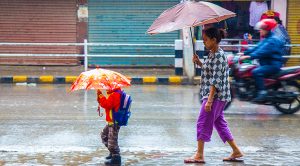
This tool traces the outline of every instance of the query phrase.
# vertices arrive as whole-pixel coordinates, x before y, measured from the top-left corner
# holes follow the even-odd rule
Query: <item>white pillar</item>
[[[272,0],[272,2],[271,9],[275,11],[276,12],[280,13],[280,19],[282,20],[282,24],[286,27],[287,15],[287,0]],[[300,1],[299,2],[300,4]]]
[[[185,28],[182,30],[183,38],[183,55],[184,71],[186,74],[190,82],[191,82],[195,74],[194,64],[192,60],[193,54],[193,49],[191,33],[190,28]]]

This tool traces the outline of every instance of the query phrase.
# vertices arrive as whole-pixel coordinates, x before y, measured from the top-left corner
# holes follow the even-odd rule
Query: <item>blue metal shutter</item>
[[[88,40],[89,42],[112,43],[147,44],[173,44],[175,39],[179,38],[179,31],[151,36],[145,33],[154,20],[165,10],[180,2],[177,0],[112,0],[89,0],[88,3],[89,7]],[[89,46],[89,54],[104,55],[133,55],[137,56],[150,55],[174,55],[174,48],[170,47],[166,48],[166,47],[117,46],[102,47],[98,46]],[[112,66],[169,66],[174,65],[174,58],[157,58],[159,57],[151,58],[117,58],[111,57],[107,58],[99,57],[89,57],[89,65]]]

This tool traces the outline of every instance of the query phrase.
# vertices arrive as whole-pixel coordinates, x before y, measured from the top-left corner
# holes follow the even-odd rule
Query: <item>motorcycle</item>
[[[265,101],[255,104],[271,105],[275,107],[279,112],[286,114],[292,114],[300,110],[300,84],[296,81],[300,79],[300,65],[295,67],[283,67],[280,72],[264,79],[265,86],[268,93],[267,93]],[[238,97],[237,98],[242,101],[251,101],[256,97],[257,89],[255,85],[255,81],[252,75],[252,70],[258,67],[258,65],[249,63],[241,63],[239,59],[241,55],[227,55],[230,70],[231,82],[231,90],[232,98]],[[226,109],[230,106],[231,102],[228,102],[225,108]]]

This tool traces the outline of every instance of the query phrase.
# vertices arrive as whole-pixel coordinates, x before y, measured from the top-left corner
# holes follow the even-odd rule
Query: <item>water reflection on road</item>
[[[81,91],[71,93],[67,92],[69,85],[54,85],[20,86],[1,84],[0,105],[0,165],[18,165],[22,164],[33,165],[102,165],[107,152],[99,139],[99,133],[105,124],[104,119],[98,117],[96,111],[97,105],[94,91],[85,92]],[[183,159],[192,155],[196,148],[195,125],[200,105],[198,98],[198,86],[163,86],[134,86],[125,90],[133,96],[132,115],[129,126],[121,128],[119,142],[121,147],[123,159],[123,165],[183,165]],[[254,105],[244,102],[234,101],[233,105],[226,111],[225,116],[236,140],[246,155],[244,164],[223,163],[222,158],[230,154],[230,148],[221,141],[216,133],[213,134],[212,141],[206,145],[205,150],[207,165],[293,165],[300,162],[300,131],[299,127],[300,121],[300,115],[282,115],[271,107]]]

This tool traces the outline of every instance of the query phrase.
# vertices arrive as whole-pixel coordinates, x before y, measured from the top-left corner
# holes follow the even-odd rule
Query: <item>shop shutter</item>
[[[288,14],[287,29],[291,39],[291,43],[294,44],[300,44],[300,1],[298,0],[289,0],[288,3]],[[300,65],[300,59],[298,58],[291,58],[288,62],[288,64],[289,66]],[[300,47],[292,47],[292,54],[296,55],[300,55]]]
[[[115,1],[107,0],[88,0],[89,9],[88,38],[89,42],[111,43],[144,44],[174,44],[174,40],[179,38],[179,31],[151,36],[145,33],[154,20],[165,10],[180,2],[177,0],[150,0],[152,1],[144,0],[113,0]],[[156,47],[119,46],[100,47],[92,46],[94,47],[89,47],[89,54],[106,55],[130,55],[135,56],[152,55],[156,56],[163,55],[174,55],[174,48]],[[120,58],[112,57],[108,58],[92,57],[88,59],[90,65],[109,65],[107,66],[115,65],[122,66],[126,65],[149,66],[167,66],[174,65],[174,58],[144,58],[146,57],[140,58],[135,57],[133,58]]]
[[[76,43],[76,0],[0,0],[0,42],[25,43]],[[0,46],[0,54],[9,54],[11,53],[16,54],[76,54],[77,50],[75,46]],[[38,58],[34,57],[33,59],[45,59],[45,57],[40,57]],[[23,58],[17,57],[18,61]],[[2,62],[5,61],[2,56]],[[58,56],[54,59],[60,59]]]

